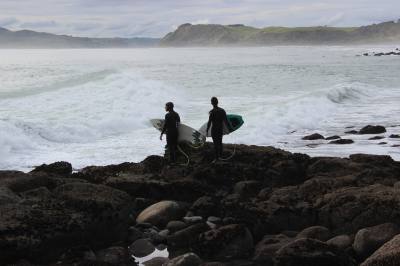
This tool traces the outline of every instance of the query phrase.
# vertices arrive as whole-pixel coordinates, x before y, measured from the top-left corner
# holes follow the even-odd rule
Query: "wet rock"
[[[327,244],[336,248],[340,250],[345,250],[352,245],[353,241],[351,237],[347,235],[340,235],[335,237],[334,237],[325,242],[327,243]]]
[[[330,136],[325,139],[327,140],[334,140],[342,138],[341,137],[337,135],[333,135],[335,136]]]
[[[349,258],[346,254],[341,252],[330,246],[318,240],[313,239],[301,238],[303,239],[298,239],[284,246],[276,252],[275,263],[276,266],[309,266],[313,265],[336,266],[351,266],[356,265],[351,258]]]
[[[49,174],[59,175],[60,176],[68,176],[72,174],[72,166],[70,163],[66,162],[56,162],[48,165],[46,164],[41,164],[43,165],[36,167],[33,171],[32,169],[31,173],[42,172]]]
[[[398,134],[392,134],[388,137],[391,138],[400,138],[400,135]]]
[[[339,140],[334,140],[329,142],[329,144],[350,144],[354,143],[354,141],[350,139],[337,139]]]
[[[313,227],[309,227],[300,232],[297,236],[297,238],[307,238],[316,239],[321,241],[325,241],[329,239],[331,236],[331,234],[328,228],[321,226],[311,226]]]
[[[315,140],[324,139],[324,138],[321,134],[317,133],[315,133],[310,135],[309,135],[302,138],[304,140]]]
[[[400,228],[396,225],[392,223],[386,223],[375,226],[361,229],[357,233],[353,244],[353,248],[357,255],[361,258],[365,258],[372,254],[373,252],[400,232]]]
[[[196,254],[192,253],[188,253],[183,255],[182,255],[175,258],[169,261],[166,265],[167,266],[200,266],[202,262],[201,260]]]
[[[188,226],[185,222],[179,221],[171,221],[167,224],[166,228],[172,233],[176,232],[177,231],[181,230],[187,227]]]
[[[130,257],[126,248],[118,246],[113,246],[115,247],[110,247],[106,249],[101,250],[97,252],[96,253],[96,260],[101,262],[105,262],[114,265],[126,265],[130,262]]]
[[[395,266],[400,265],[400,235],[396,235],[393,239],[389,241],[382,246],[376,251],[367,259],[360,265],[363,266]]]
[[[187,207],[181,204],[175,201],[162,201],[157,203],[150,206],[140,213],[136,219],[137,223],[150,223],[159,227],[160,228],[164,228],[168,222],[174,220],[178,220],[183,217],[183,216]]]
[[[385,133],[386,131],[385,127],[377,125],[376,126],[368,125],[364,127],[357,133],[362,134],[378,134]]]
[[[368,139],[369,140],[378,140],[383,139],[386,137],[382,136],[375,136]]]
[[[346,131],[345,134],[358,134],[358,131],[354,130],[349,130],[351,131]]]
[[[155,251],[155,247],[149,240],[145,239],[139,239],[134,242],[129,246],[129,250],[130,254],[136,257],[144,257],[154,252]]]
[[[200,235],[198,249],[202,257],[209,258],[213,258],[224,261],[234,259],[245,258],[249,256],[253,250],[253,238],[250,232],[246,227],[242,225],[235,224],[221,227],[220,228],[208,231]]]

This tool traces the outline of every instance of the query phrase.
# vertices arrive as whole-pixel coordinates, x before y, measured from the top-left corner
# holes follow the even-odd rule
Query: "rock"
[[[393,239],[387,242],[371,255],[368,259],[363,262],[360,266],[396,266],[400,265],[400,235],[396,235]]]
[[[345,134],[358,134],[358,131],[354,130],[349,130],[351,131],[346,131]]]
[[[312,239],[302,238],[303,239],[298,239],[284,246],[276,252],[275,262],[275,266],[312,266],[316,265],[333,266],[350,266],[357,265],[346,254],[341,252],[330,246],[316,239]]]
[[[207,221],[212,223],[215,224],[220,224],[222,223],[222,219],[218,217],[212,216],[211,216],[207,218]]]
[[[375,126],[369,125],[364,127],[357,133],[362,134],[378,134],[385,133],[386,131],[385,127],[377,125],[378,126]]]
[[[304,140],[315,140],[324,139],[324,138],[321,134],[315,133],[310,135],[309,135],[302,138]]]
[[[196,254],[192,253],[188,253],[183,255],[182,255],[175,258],[169,261],[166,265],[167,266],[200,266],[202,262],[201,260]]]
[[[13,191],[6,187],[0,187],[0,205],[10,203],[16,203],[20,201],[21,199],[20,197],[16,195]]]
[[[128,238],[127,238],[130,243],[132,243],[139,239],[143,238],[143,232],[138,229],[135,227],[131,226],[130,228],[129,226],[128,233]]]
[[[123,247],[116,246],[114,247],[110,247],[106,249],[101,250],[96,253],[96,260],[101,262],[105,262],[114,265],[126,265],[130,259],[127,249]]]
[[[333,136],[327,137],[326,140],[334,140],[342,138],[341,137],[337,135],[335,135]]]
[[[140,239],[138,240],[137,240],[129,246],[129,250],[130,254],[136,257],[140,257],[139,258],[149,255],[155,251],[155,247],[151,242],[146,239]]]
[[[249,180],[251,181],[241,181],[235,184],[234,189],[234,193],[238,194],[242,197],[248,197],[256,195],[260,190],[262,187],[261,183],[257,181]]]
[[[384,136],[375,136],[368,139],[369,140],[377,140],[384,139]]]
[[[159,227],[160,228],[164,228],[169,221],[181,219],[185,213],[186,207],[179,203],[174,201],[162,201],[157,203],[150,206],[140,213],[136,219],[137,223],[150,223]]]
[[[237,224],[232,224],[234,225],[229,225],[205,232],[199,236],[199,244],[198,249],[202,257],[216,259],[224,261],[228,260],[235,259],[245,258],[249,256],[253,249],[253,238],[249,230],[245,226]]]
[[[354,143],[354,141],[350,139],[337,139],[339,140],[334,140],[329,142],[329,144],[350,144]]]
[[[62,176],[68,176],[72,174],[72,166],[70,163],[66,162],[57,162],[47,165],[45,164],[41,164],[43,165],[36,167],[33,171],[32,169],[31,173],[42,172],[49,174],[52,174]]]
[[[391,138],[400,138],[400,135],[398,134],[392,134],[388,137]]]
[[[321,226],[314,226],[307,228],[300,232],[297,236],[297,238],[308,238],[320,240],[320,241],[324,241],[328,240],[331,236],[331,234],[328,228]]]
[[[208,196],[204,196],[199,198],[194,202],[190,208],[190,211],[196,216],[208,217],[209,216],[218,216],[219,214],[219,206],[218,202],[215,198]]]
[[[378,145],[386,145],[388,143],[386,142],[379,142]]]
[[[187,227],[188,226],[185,222],[179,221],[171,221],[167,224],[166,228],[172,233],[176,232],[177,231],[181,230]]]
[[[261,265],[273,265],[273,259],[275,256],[276,251],[277,251],[284,246],[293,241],[293,238],[287,236],[282,234],[277,234],[279,235],[265,235],[261,241],[256,245],[253,257],[253,261]]]
[[[158,234],[163,240],[167,238],[167,237],[170,233],[171,232],[167,229],[163,229],[165,230],[160,231]]]
[[[194,224],[203,222],[203,218],[200,216],[185,216],[187,217],[183,217],[184,222],[188,224]]]
[[[165,266],[169,261],[169,259],[164,257],[157,257],[153,258],[145,262],[143,262],[143,265],[146,266]]]
[[[209,228],[205,223],[199,223],[190,226],[184,229],[178,231],[172,234],[167,237],[167,241],[169,249],[178,248],[189,248],[198,241],[199,237],[200,234],[210,229]]]
[[[365,258],[372,254],[376,250],[385,243],[391,239],[396,235],[400,233],[400,228],[396,225],[392,223],[385,223],[375,226],[361,229],[357,233],[354,240],[353,248],[357,255],[361,258]]]
[[[336,248],[340,250],[345,250],[352,245],[353,241],[351,237],[347,235],[340,235],[335,237],[334,237],[325,242],[327,243],[327,244]]]

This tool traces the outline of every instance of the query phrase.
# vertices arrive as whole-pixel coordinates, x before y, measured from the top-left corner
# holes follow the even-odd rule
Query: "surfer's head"
[[[167,102],[165,105],[165,110],[168,111],[172,111],[174,107],[174,106],[173,102]]]
[[[212,97],[211,99],[211,103],[214,107],[217,106],[218,106],[218,99],[216,97]]]

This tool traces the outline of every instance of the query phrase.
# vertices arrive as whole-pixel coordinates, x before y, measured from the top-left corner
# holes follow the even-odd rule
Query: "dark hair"
[[[168,102],[167,101],[166,106],[168,109],[173,109],[174,107],[174,106],[173,102]]]
[[[212,105],[217,105],[218,103],[218,99],[216,97],[212,97],[211,100]]]

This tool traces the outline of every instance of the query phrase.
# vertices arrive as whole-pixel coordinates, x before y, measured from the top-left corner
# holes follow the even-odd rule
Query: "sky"
[[[0,0],[0,26],[12,30],[28,29],[38,31],[77,36],[98,37],[162,37],[184,23],[201,24],[243,24],[256,27],[277,26],[316,26],[320,25],[335,26],[358,26],[400,19],[400,4],[399,0],[291,0],[199,0],[191,1],[177,0],[173,1],[167,0]]]

